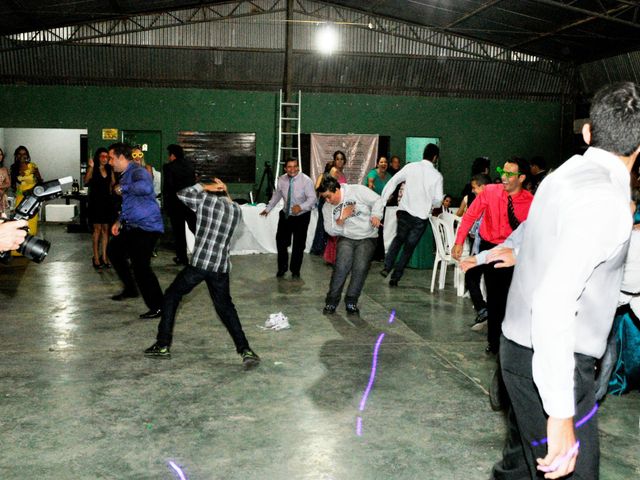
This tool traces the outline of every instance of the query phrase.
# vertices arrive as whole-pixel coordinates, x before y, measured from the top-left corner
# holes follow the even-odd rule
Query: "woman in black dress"
[[[92,239],[93,243],[93,257],[92,261],[93,267],[97,270],[103,267],[110,267],[106,251],[108,241],[110,225],[113,221],[113,210],[111,196],[112,189],[115,182],[114,174],[111,167],[108,163],[109,159],[107,150],[101,147],[96,150],[93,159],[89,159],[87,171],[84,178],[84,184],[89,186],[88,211],[89,223],[93,225]]]

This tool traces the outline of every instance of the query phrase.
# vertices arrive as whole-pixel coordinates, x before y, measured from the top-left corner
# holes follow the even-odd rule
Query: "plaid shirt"
[[[188,207],[196,212],[197,219],[195,237],[195,247],[191,262],[192,266],[212,272],[225,273],[230,271],[229,251],[231,238],[242,216],[242,212],[240,206],[225,197],[220,197],[212,193],[206,192],[200,183],[181,190],[177,194],[178,198]]]

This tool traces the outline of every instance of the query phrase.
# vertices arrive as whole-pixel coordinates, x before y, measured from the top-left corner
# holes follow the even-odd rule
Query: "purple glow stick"
[[[548,466],[544,466],[538,465],[537,468],[540,471],[547,473],[556,471],[560,466],[569,461],[571,457],[577,453],[579,448],[580,443],[579,439],[570,450],[566,454],[561,457],[557,458],[552,464]]]
[[[362,397],[359,408],[360,411],[364,411],[364,410],[368,396],[374,383],[377,366],[377,360],[379,348],[382,341],[386,333],[381,333],[378,338],[375,345],[374,350],[373,356],[372,367],[368,384]]]
[[[391,314],[388,323],[390,324],[394,322],[395,316],[395,309],[391,311]]]
[[[359,416],[357,417],[356,428],[356,433],[358,436],[362,436],[362,420],[361,416]]]
[[[575,423],[575,429],[579,428],[584,425],[587,421],[593,417],[597,411],[600,406],[596,403],[592,409],[581,419]],[[539,441],[533,440],[535,441],[531,442],[532,446],[538,446],[542,444],[546,444],[549,440],[545,437]]]
[[[597,403],[596,403],[590,412],[589,412],[580,420],[575,424],[575,428],[579,428],[585,423],[592,417],[594,416],[599,407]]]
[[[172,461],[169,461],[169,465],[174,469],[179,476],[180,480],[188,480],[187,478],[179,466]]]

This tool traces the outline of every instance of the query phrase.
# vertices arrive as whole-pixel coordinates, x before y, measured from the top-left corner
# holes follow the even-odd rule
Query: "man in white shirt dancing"
[[[422,161],[407,164],[389,180],[382,192],[378,208],[383,208],[399,184],[405,182],[403,194],[398,206],[396,234],[386,254],[384,266],[380,273],[385,279],[391,272],[390,286],[397,286],[409,261],[427,226],[432,209],[441,205],[443,197],[443,177],[435,167],[439,157],[439,147],[434,144],[428,144],[424,149]],[[403,246],[403,251],[396,263],[399,252]]]
[[[594,379],[595,362],[604,353],[616,306],[632,224],[630,212],[630,170],[640,150],[640,88],[631,82],[606,86],[596,94],[591,105],[590,122],[583,129],[583,137],[590,148],[581,156],[576,155],[547,177],[538,190],[529,213],[509,293],[500,346],[502,374],[512,409],[509,415],[510,438],[504,450],[502,461],[494,466],[493,474],[496,479],[537,478],[542,471],[545,478],[560,478],[574,472],[574,478],[598,479],[599,450]]]
[[[341,185],[332,175],[326,174],[316,191],[326,200],[323,209],[324,227],[328,234],[338,237],[336,261],[323,311],[326,314],[333,314],[339,302],[347,276],[351,273],[351,277],[345,298],[345,306],[348,314],[359,314],[357,303],[367,276],[376,246],[380,221],[384,208],[378,203],[379,195],[363,185]]]

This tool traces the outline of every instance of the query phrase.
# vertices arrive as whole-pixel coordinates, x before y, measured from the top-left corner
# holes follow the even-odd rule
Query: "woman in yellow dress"
[[[14,153],[14,162],[11,168],[11,182],[16,194],[16,205],[18,205],[26,192],[34,188],[37,183],[42,183],[42,178],[36,164],[31,161],[30,155],[28,149],[24,146],[18,146]],[[37,233],[38,219],[38,214],[28,221],[29,227],[29,233],[34,236]]]
[[[4,165],[4,160],[5,156],[4,151],[0,148],[0,218],[4,218],[9,215],[8,209],[7,190],[11,187],[11,182],[9,173],[8,169]]]

